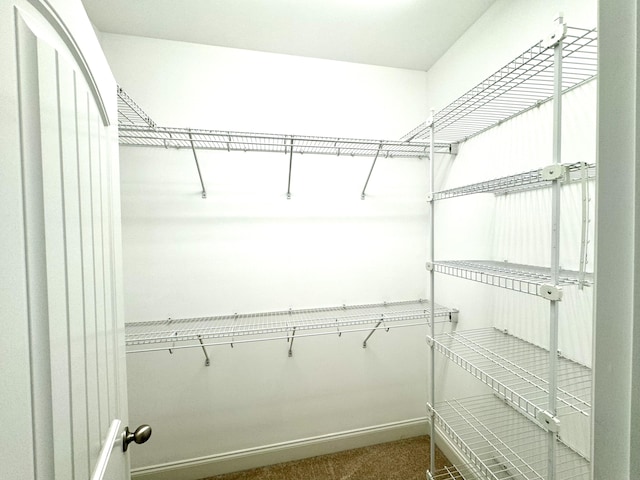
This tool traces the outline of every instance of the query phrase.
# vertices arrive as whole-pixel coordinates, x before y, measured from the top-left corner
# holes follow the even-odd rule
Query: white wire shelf
[[[138,146],[149,146],[180,149],[189,148],[217,150],[251,152],[265,152],[290,154],[292,149],[294,154],[309,154],[359,157],[402,158],[423,158],[428,157],[429,144],[422,142],[409,142],[394,140],[353,139],[347,138],[240,132],[181,128],[136,126],[120,125],[119,130],[119,145]],[[449,144],[437,144],[438,151],[447,153],[451,150]]]
[[[374,304],[280,311],[260,313],[164,320],[160,321],[129,323],[125,325],[125,339],[127,347],[157,344],[172,344],[154,350],[164,350],[175,347],[175,342],[193,341],[198,342],[183,348],[203,346],[201,341],[207,341],[204,345],[220,345],[296,337],[327,335],[338,335],[349,332],[362,332],[430,324],[431,304],[428,300],[417,300]],[[441,306],[435,304],[435,322],[445,322],[456,321],[458,310]],[[129,350],[129,354],[151,350],[147,348],[140,350]],[[260,338],[242,339],[256,336]]]
[[[451,143],[457,143],[472,137],[552,98],[553,94],[554,49],[542,46],[542,40],[446,107],[434,115],[436,140]],[[569,27],[563,46],[563,64],[562,87],[565,92],[595,78],[597,71],[597,34],[594,28],[590,30]],[[429,128],[426,122],[419,125],[400,139],[409,141],[428,138]]]
[[[119,128],[123,128],[127,126],[132,127],[138,126],[139,127],[151,128],[153,129],[157,127],[155,123],[143,110],[122,88],[118,86],[117,91],[118,122]]]
[[[489,285],[534,295],[544,296],[541,290],[543,286],[550,284],[551,280],[550,268],[494,261],[462,260],[453,260],[451,261],[438,261],[433,263],[435,271],[441,273]],[[557,286],[573,286],[581,284],[580,272],[568,270],[561,270]],[[583,285],[593,285],[593,274],[585,272]]]
[[[446,401],[435,405],[435,422],[438,427],[467,458],[469,462],[478,473],[478,478],[496,480],[542,480],[548,478],[548,448],[549,434],[517,412],[507,404],[494,395]],[[590,462],[558,440],[556,454],[556,478],[564,480],[588,480],[590,476]]]
[[[119,145],[145,146],[181,149],[188,148],[233,151],[282,153],[309,154],[347,156],[417,158],[428,157],[429,144],[425,142],[411,142],[399,140],[379,140],[264,133],[241,132],[184,128],[176,128],[159,126],[118,86],[119,141]],[[450,152],[450,145],[444,142],[436,145],[439,152]]]
[[[431,480],[478,480],[479,478],[477,470],[473,465],[457,465],[446,466],[430,475]]]
[[[548,187],[552,185],[552,181],[544,178],[543,169],[539,169],[526,172],[454,188],[433,193],[433,200],[440,200],[473,194],[488,193],[503,194]],[[583,180],[589,180],[595,178],[596,171],[595,164],[589,164],[582,162],[563,165],[566,173],[561,181],[562,184],[568,184]]]
[[[435,337],[435,346],[436,350],[490,387],[498,394],[507,400],[517,410],[533,419],[540,419],[539,414],[548,409],[549,389],[548,379],[550,358],[549,351],[495,328],[443,333]],[[586,416],[590,415],[591,403],[592,372],[589,368],[559,355],[557,366],[558,393],[557,398],[557,415],[576,412]]]

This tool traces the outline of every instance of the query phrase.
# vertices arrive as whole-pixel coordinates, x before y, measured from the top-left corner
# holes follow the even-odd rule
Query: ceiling
[[[425,71],[497,0],[207,0],[81,0],[97,30],[105,32],[149,37],[220,46]]]

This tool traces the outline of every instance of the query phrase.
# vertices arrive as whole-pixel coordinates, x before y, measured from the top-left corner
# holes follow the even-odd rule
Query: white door
[[[10,479],[73,479],[106,478],[120,480],[130,477],[127,453],[123,453],[123,430],[127,424],[120,245],[120,232],[115,85],[110,75],[97,76],[83,44],[94,34],[78,0],[1,0],[0,5],[0,210],[2,217],[0,240],[0,306],[2,314],[0,420],[2,427],[0,455],[0,477]]]

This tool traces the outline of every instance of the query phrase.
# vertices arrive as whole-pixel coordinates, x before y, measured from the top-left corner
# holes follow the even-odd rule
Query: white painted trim
[[[216,475],[320,455],[423,435],[427,434],[428,421],[426,417],[412,419],[291,441],[268,445],[157,465],[132,469],[132,480],[194,480]]]
[[[109,461],[112,452],[116,444],[120,430],[121,420],[117,419],[114,419],[107,434],[90,480],[103,480]]]

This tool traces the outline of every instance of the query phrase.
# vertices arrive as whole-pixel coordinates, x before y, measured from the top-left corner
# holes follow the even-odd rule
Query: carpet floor
[[[207,478],[202,480],[424,480],[429,463],[429,436],[422,436],[371,446],[279,464]],[[436,448],[436,463],[438,470],[451,462]]]

